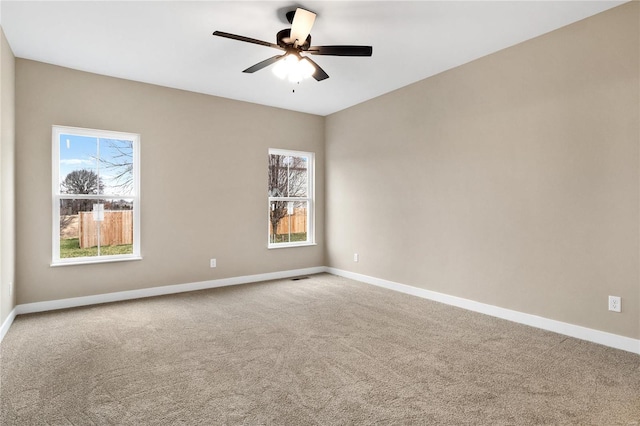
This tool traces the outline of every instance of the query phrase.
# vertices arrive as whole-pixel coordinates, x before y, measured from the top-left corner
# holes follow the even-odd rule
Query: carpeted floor
[[[333,276],[324,274],[298,281],[283,280],[17,317],[0,347],[0,425],[82,425],[265,424],[314,425],[373,424],[515,425],[568,424],[591,425],[640,425],[640,356]]]

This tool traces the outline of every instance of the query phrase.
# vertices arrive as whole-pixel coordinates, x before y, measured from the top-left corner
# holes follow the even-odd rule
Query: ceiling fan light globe
[[[280,78],[283,79],[288,77],[289,81],[294,82],[299,82],[304,78],[301,67],[301,62],[297,56],[293,54],[289,54],[281,60],[277,62],[273,69],[274,74]]]
[[[287,65],[290,68],[292,68],[296,66],[299,61],[299,59],[293,54],[288,54],[283,60]]]
[[[285,60],[284,59],[279,61],[278,61],[273,68],[273,72],[278,78],[283,79],[287,77],[288,71],[288,66]]]

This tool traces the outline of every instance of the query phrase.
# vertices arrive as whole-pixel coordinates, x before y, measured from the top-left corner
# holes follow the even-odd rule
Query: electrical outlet
[[[217,264],[216,259],[214,258],[212,259],[210,259],[210,268],[216,268]]]
[[[358,262],[359,261],[359,257],[358,253],[354,253],[353,257],[353,261],[356,262]]]
[[[609,296],[608,299],[608,307],[609,311],[620,312],[621,312],[621,298],[617,296]]]

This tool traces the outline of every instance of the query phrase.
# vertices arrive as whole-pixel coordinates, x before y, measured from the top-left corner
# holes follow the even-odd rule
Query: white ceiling
[[[314,114],[327,115],[616,6],[625,1],[326,1],[279,2],[263,1],[20,1],[2,0],[0,4],[0,22],[16,56],[91,72]],[[269,67],[254,74],[244,74],[242,70],[279,52],[271,48],[212,36],[212,31],[219,30],[275,43],[275,33],[289,26],[283,14],[299,5],[318,14],[311,33],[313,45],[355,44],[373,46],[373,57],[346,57],[312,56],[331,77],[324,81],[307,80],[295,86],[274,76]]]

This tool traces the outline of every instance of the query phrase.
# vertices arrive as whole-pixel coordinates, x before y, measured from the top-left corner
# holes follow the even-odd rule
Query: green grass
[[[97,247],[85,248],[84,249],[79,247],[79,238],[73,238],[71,239],[60,239],[60,258],[90,257],[99,255]],[[133,253],[133,248],[131,244],[126,245],[104,246],[100,247],[100,256],[108,255],[131,254]]]
[[[289,234],[276,234],[276,238],[275,243],[297,242],[306,241],[307,239],[307,235],[306,231],[301,233],[295,233],[291,234],[291,239],[289,242]]]

